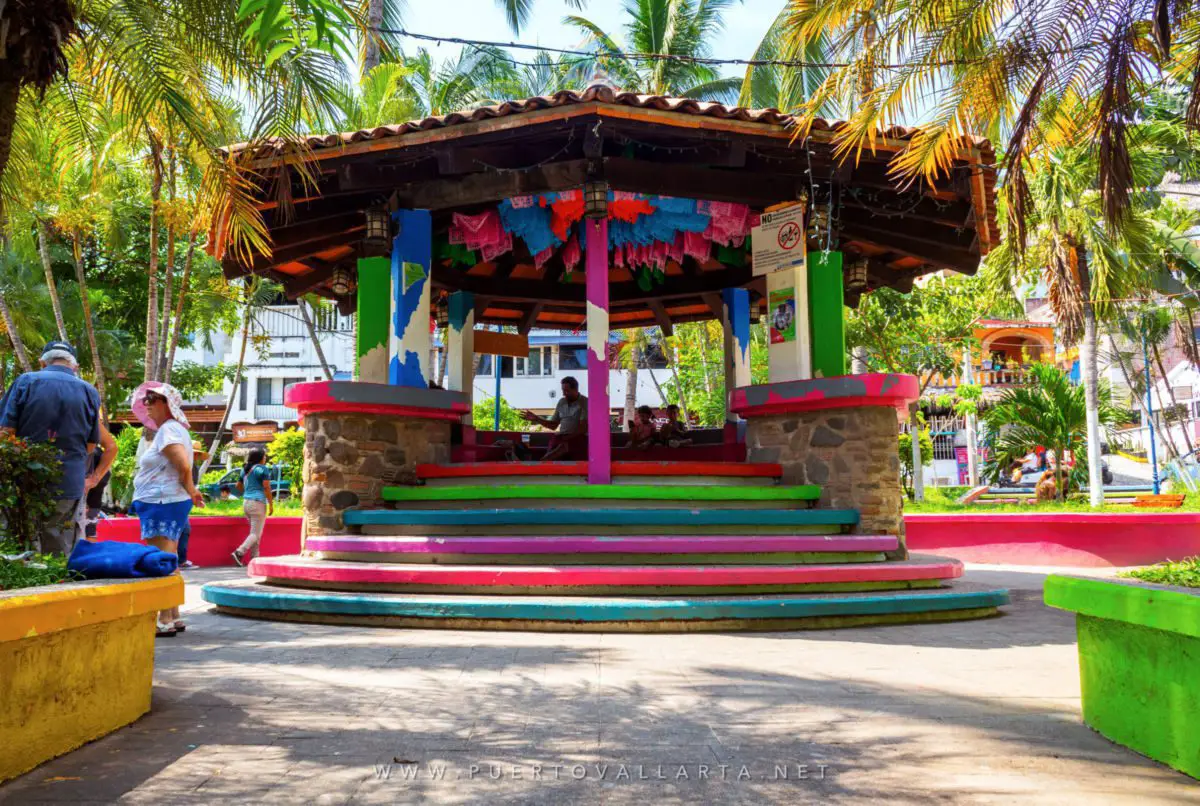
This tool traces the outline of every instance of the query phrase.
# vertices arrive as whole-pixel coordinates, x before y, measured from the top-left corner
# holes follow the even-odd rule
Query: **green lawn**
[[[229,500],[225,501],[209,501],[204,508],[192,508],[191,517],[234,516],[243,517],[243,502],[239,500]],[[302,516],[302,502],[297,496],[284,500],[275,502],[274,509],[274,516]]]
[[[1177,562],[1167,562],[1126,572],[1122,572],[1119,576],[1138,579],[1147,582],[1170,585],[1200,588],[1200,557],[1193,557]]]
[[[956,501],[969,490],[965,487],[953,487],[931,488],[925,488],[925,501],[918,503],[906,500],[904,510],[906,514],[973,513],[1089,512],[1096,511],[1091,508],[1085,498],[1076,497],[1066,502],[1036,504],[1032,503],[1009,504],[989,503],[960,504]],[[1200,511],[1200,495],[1188,494],[1181,508],[1135,508],[1129,505],[1105,505],[1099,512],[1145,512]]]

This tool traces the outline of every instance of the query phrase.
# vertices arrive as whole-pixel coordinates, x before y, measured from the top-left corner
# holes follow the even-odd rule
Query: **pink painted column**
[[[607,348],[609,332],[609,296],[608,227],[606,219],[586,219],[586,318],[588,353],[588,482],[595,484],[611,484],[611,441],[610,428]]]

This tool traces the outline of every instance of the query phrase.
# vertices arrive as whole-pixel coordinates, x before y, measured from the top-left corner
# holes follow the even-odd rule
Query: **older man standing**
[[[69,556],[78,534],[78,510],[80,501],[84,496],[89,457],[101,439],[99,416],[101,399],[96,389],[77,375],[78,365],[75,348],[64,341],[52,341],[45,346],[40,359],[42,370],[18,376],[5,398],[0,416],[0,429],[32,442],[53,442],[58,449],[62,467],[56,512],[43,529],[38,550],[44,553],[59,552]]]

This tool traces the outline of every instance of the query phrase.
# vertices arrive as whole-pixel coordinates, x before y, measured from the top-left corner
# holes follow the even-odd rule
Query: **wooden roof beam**
[[[673,336],[673,325],[666,309],[662,302],[656,299],[648,299],[647,303],[664,336],[669,337]]]
[[[528,311],[522,318],[518,326],[518,333],[522,335],[528,335],[530,331],[534,327],[545,303],[535,302],[530,307]]]

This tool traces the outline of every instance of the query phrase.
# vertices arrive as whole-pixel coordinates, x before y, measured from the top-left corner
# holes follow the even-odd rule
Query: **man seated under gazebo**
[[[561,381],[562,396],[555,407],[554,415],[547,419],[527,410],[521,412],[521,417],[527,421],[557,431],[550,437],[549,448],[542,461],[568,460],[583,460],[587,458],[587,398],[580,394],[578,382],[573,376],[566,376]]]

